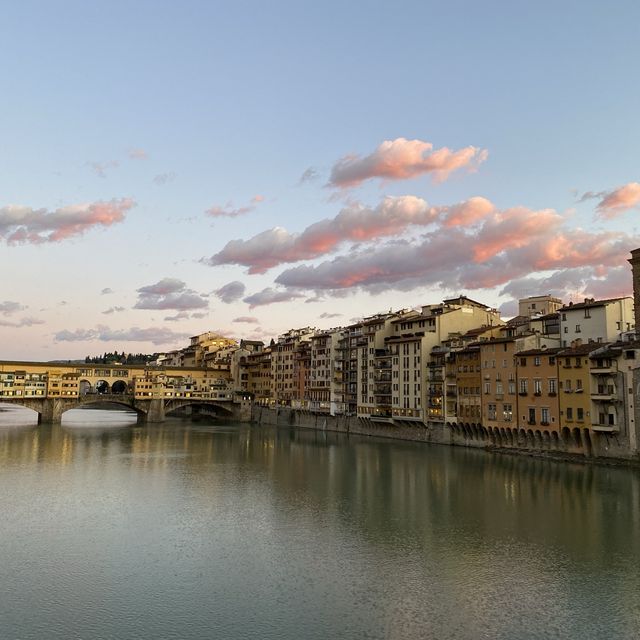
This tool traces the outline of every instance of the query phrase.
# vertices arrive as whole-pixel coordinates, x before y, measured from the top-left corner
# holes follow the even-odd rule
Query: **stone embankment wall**
[[[322,415],[288,408],[269,408],[253,406],[252,422],[259,424],[331,431],[357,435],[380,437],[445,445],[481,448],[491,450],[574,460],[592,460],[606,462],[640,463],[640,458],[637,453],[631,452],[627,440],[618,434],[598,433],[577,430],[561,435],[514,429],[510,430],[487,429],[476,425],[447,425],[439,423],[382,423],[356,417]]]

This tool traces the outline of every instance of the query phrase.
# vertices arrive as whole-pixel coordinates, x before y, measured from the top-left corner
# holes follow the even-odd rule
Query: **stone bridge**
[[[211,409],[218,415],[230,421],[249,421],[251,417],[251,401],[244,399],[237,401],[218,401],[209,399],[191,398],[137,398],[132,394],[88,394],[80,397],[6,398],[1,398],[0,403],[22,406],[38,412],[38,423],[60,423],[62,416],[66,411],[84,406],[117,405],[136,412],[138,419],[138,423],[148,423],[164,422],[167,414],[180,408],[188,406]]]

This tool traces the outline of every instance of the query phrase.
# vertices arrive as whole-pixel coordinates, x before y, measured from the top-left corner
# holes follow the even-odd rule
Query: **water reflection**
[[[350,437],[329,433],[184,423],[174,419],[160,426],[127,427],[108,420],[102,424],[45,426],[15,430],[0,429],[0,480],[25,500],[35,500],[29,491],[42,491],[59,514],[72,520],[81,516],[68,510],[69,495],[108,530],[125,535],[129,541],[145,540],[151,547],[133,543],[137,553],[152,553],[166,573],[152,573],[166,587],[166,599],[182,591],[194,598],[193,588],[215,591],[238,617],[231,637],[350,637],[399,637],[477,638],[482,637],[632,637],[640,627],[640,552],[635,543],[640,534],[638,473],[628,469],[575,465],[466,450]],[[103,532],[90,528],[104,551],[122,553],[142,589],[149,567],[116,546]],[[210,617],[211,604],[200,611],[182,603],[207,629],[223,623]],[[181,629],[176,637],[204,637]],[[261,611],[257,617],[245,615],[254,605]],[[158,604],[152,610],[168,624]],[[112,637],[130,637],[111,627]],[[227,596],[220,596],[219,580],[224,584]],[[123,571],[118,557],[108,560]],[[147,621],[147,630],[158,622]]]

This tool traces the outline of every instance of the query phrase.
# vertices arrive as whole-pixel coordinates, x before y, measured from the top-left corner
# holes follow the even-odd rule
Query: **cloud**
[[[488,157],[488,151],[471,146],[453,152],[445,147],[434,151],[432,143],[419,140],[408,140],[404,138],[397,139],[384,141],[374,152],[367,156],[349,155],[342,158],[332,168],[328,186],[340,188],[356,187],[366,180],[377,178],[388,180],[402,180],[414,178],[424,174],[431,174],[434,181],[440,182],[446,180],[451,172],[464,167],[473,170]]]
[[[232,322],[237,323],[258,324],[259,324],[259,320],[255,317],[249,316],[242,316],[236,318],[232,320]]]
[[[334,250],[345,242],[361,242],[398,234],[406,230],[411,225],[427,225],[436,221],[441,210],[429,206],[425,200],[414,196],[387,196],[373,210],[358,203],[345,206],[335,218],[322,220],[309,226],[301,234],[290,234],[285,228],[277,227],[260,233],[247,240],[231,240],[222,250],[204,262],[209,265],[238,264],[248,267],[249,274],[260,273],[280,264],[312,259]]]
[[[139,148],[129,149],[128,156],[129,158],[135,160],[144,160],[148,158],[148,153],[144,150]]]
[[[164,317],[164,321],[173,322],[175,322],[189,319],[189,315],[190,314],[185,311],[181,311],[174,316],[170,316]]]
[[[125,311],[125,307],[119,306],[114,306],[102,312],[102,313],[107,315],[115,313],[117,313]]]
[[[640,207],[640,183],[636,182],[631,182],[608,192],[604,192],[601,199],[596,208],[599,217],[607,219],[612,219],[631,209]]]
[[[305,183],[314,181],[318,179],[319,175],[318,171],[313,167],[309,167],[304,171],[299,180],[299,184],[303,184]]]
[[[101,295],[105,295],[112,294],[113,292],[113,290],[111,288],[107,287],[108,288],[103,288],[101,291]]]
[[[206,308],[209,302],[203,297],[192,290],[187,288],[185,283],[179,279],[171,278],[165,278],[160,281],[152,285],[145,286],[137,289],[138,296],[138,300],[133,308],[138,309],[179,310],[186,310]]]
[[[238,208],[233,208],[232,202],[228,202],[225,206],[215,205],[205,212],[208,215],[214,217],[229,217],[233,218],[253,212],[258,204],[264,201],[264,196],[260,195],[256,195],[251,200],[249,204]]]
[[[157,174],[153,179],[153,183],[157,185],[161,186],[173,181],[178,176],[173,172],[167,172],[165,173]]]
[[[319,318],[324,319],[329,319],[334,318],[341,317],[344,315],[340,313],[333,313],[323,312],[325,313],[320,314]]]
[[[12,321],[4,320],[0,319],[0,326],[6,327],[19,328],[24,327],[28,327],[45,324],[43,320],[36,318],[30,317],[26,317],[16,321]]]
[[[195,312],[191,314],[191,318],[196,319],[202,319],[208,316],[208,313],[206,312]]]
[[[247,297],[243,301],[251,306],[249,308],[254,308],[258,306],[262,306],[280,302],[287,302],[304,296],[300,293],[287,291],[281,291],[268,287],[257,293]]]
[[[107,172],[118,167],[120,163],[116,160],[110,160],[105,162],[87,162],[86,164],[95,172],[97,176],[102,178],[106,178]]]
[[[65,330],[58,332],[54,335],[55,340],[61,342],[99,341],[106,342],[149,342],[155,345],[175,344],[189,337],[189,333],[182,333],[174,332],[169,329],[156,327],[146,328],[133,327],[129,329],[112,329],[104,325],[99,325],[94,329],[77,329],[73,331]]]
[[[242,282],[238,281],[232,281],[223,286],[215,291],[214,294],[223,302],[227,304],[232,303],[240,299],[244,295],[246,288]]]
[[[27,308],[23,305],[14,301],[5,301],[0,303],[0,314],[7,316]]]
[[[579,268],[606,269],[620,266],[632,248],[639,246],[640,238],[617,232],[592,232],[564,227],[564,217],[552,210],[532,210],[520,207],[499,211],[485,205],[487,216],[472,225],[438,228],[413,241],[397,240],[358,250],[315,265],[302,265],[284,270],[274,281],[292,291],[306,290],[334,292],[356,288],[376,294],[391,288],[402,291],[417,287],[438,286],[457,291],[495,287],[536,272]],[[450,219],[450,207],[442,216],[443,226]]]
[[[0,238],[9,244],[36,244],[62,241],[74,236],[79,236],[97,226],[107,227],[123,221],[129,210],[136,205],[130,197],[107,202],[101,201],[86,204],[70,205],[51,211],[44,209],[33,209],[29,207],[17,205],[8,205],[0,208]]]

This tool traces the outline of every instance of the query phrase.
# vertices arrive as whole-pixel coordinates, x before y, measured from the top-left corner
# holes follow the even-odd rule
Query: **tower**
[[[634,315],[636,335],[640,332],[640,248],[631,251],[631,257],[628,261],[632,267],[633,296],[634,300]]]

